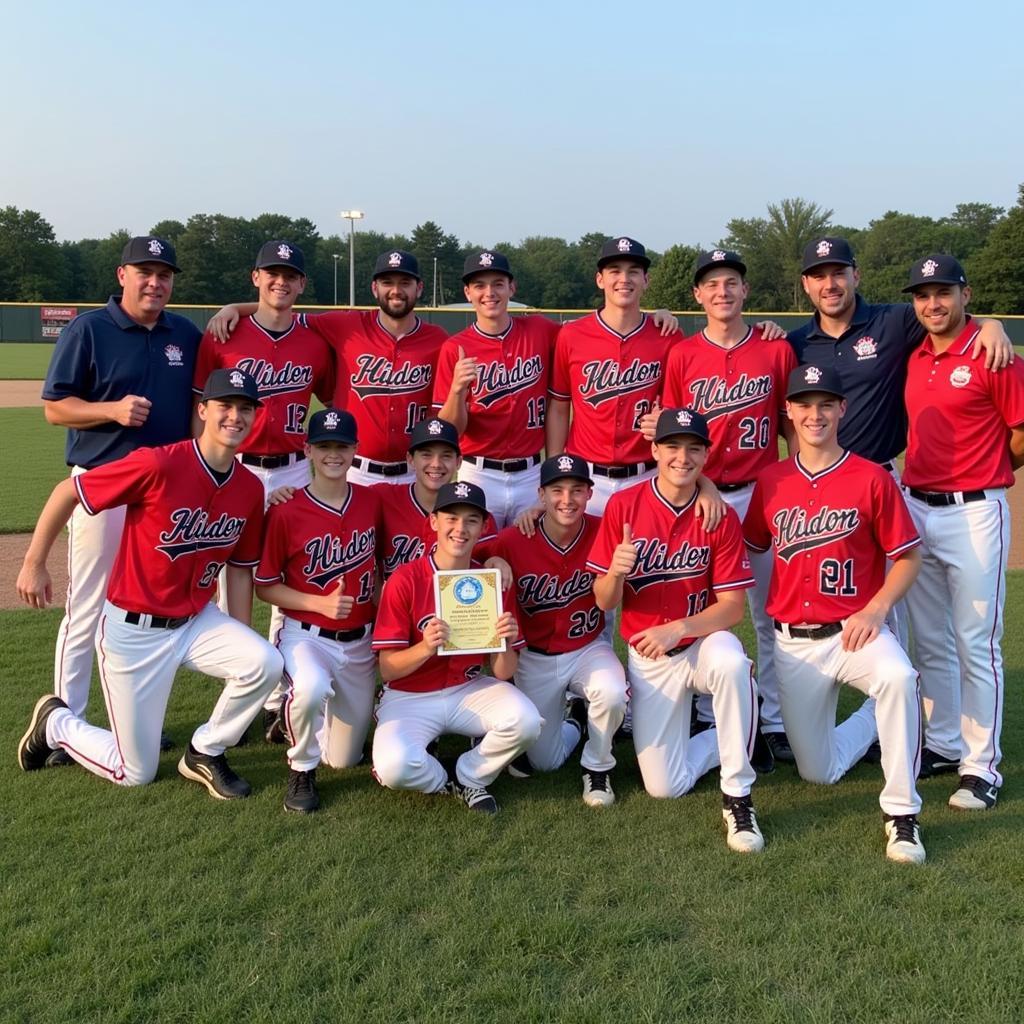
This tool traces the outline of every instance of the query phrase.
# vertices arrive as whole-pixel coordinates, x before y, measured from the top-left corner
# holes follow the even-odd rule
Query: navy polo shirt
[[[837,371],[847,399],[847,412],[839,424],[838,439],[842,447],[877,463],[891,461],[906,447],[907,421],[904,399],[907,357],[926,335],[909,304],[869,304],[858,294],[850,327],[837,339],[821,331],[817,314],[807,324],[789,333],[788,338],[800,362],[833,368]]]
[[[88,429],[67,429],[66,464],[90,468],[117,460],[137,448],[170,444],[191,436],[192,380],[201,332],[189,319],[163,310],[151,330],[133,321],[121,308],[118,297],[111,297],[105,307],[80,314],[63,330],[55,346],[42,393],[43,400],[58,401],[72,396],[91,402],[116,401],[132,393],[149,399],[153,404],[146,422],[137,429],[110,422]]]

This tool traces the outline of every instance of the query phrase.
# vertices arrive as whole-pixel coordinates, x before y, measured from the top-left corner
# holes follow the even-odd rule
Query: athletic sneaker
[[[959,758],[950,758],[934,751],[927,747],[922,747],[920,768],[918,778],[927,778],[957,772],[959,767]]]
[[[290,768],[284,805],[285,810],[303,813],[312,813],[320,808],[320,800],[316,782],[316,770],[300,771]]]
[[[458,782],[453,773],[449,778],[448,785],[448,792],[462,800],[471,811],[487,814],[495,814],[499,810],[499,806],[493,796],[484,787],[464,786]]]
[[[998,787],[978,777],[969,775],[962,775],[959,781],[959,786],[949,799],[949,806],[964,810],[988,810],[995,806],[998,796]]]
[[[759,774],[769,774],[775,771],[775,760],[773,752],[767,740],[767,737],[758,726],[755,731],[753,751],[750,757],[751,767]]]
[[[60,708],[67,708],[66,702],[52,694],[47,694],[37,700],[27,729],[18,746],[18,763],[25,772],[43,769],[55,748],[50,747],[46,739],[46,725],[51,713]]]
[[[900,815],[894,816],[885,814],[883,817],[885,833],[887,837],[886,857],[894,862],[920,864],[926,860],[926,853],[921,839],[920,828],[916,815]]]
[[[581,740],[585,740],[588,735],[588,730],[589,722],[587,702],[584,699],[575,697],[569,700],[566,711],[566,721],[572,722],[579,730]]]
[[[793,752],[786,733],[784,732],[773,732],[764,734],[764,738],[776,762],[795,763],[795,756]]]
[[[235,773],[229,765],[224,754],[214,756],[197,752],[190,742],[178,765],[178,772],[185,778],[203,785],[214,798],[225,800],[246,798],[251,794],[251,785]]]
[[[288,741],[280,708],[263,708],[263,726],[266,742],[275,745],[283,745]]]
[[[727,827],[727,845],[734,851],[744,853],[760,852],[764,847],[764,839],[757,823],[752,801],[750,796],[734,797],[723,794],[723,806],[722,815]]]
[[[606,771],[590,770],[584,769],[582,773],[583,793],[583,801],[587,806],[596,807],[610,806],[616,800],[610,779],[610,773]]]
[[[62,767],[73,766],[76,762],[66,750],[61,748],[52,751],[46,759],[45,768]]]

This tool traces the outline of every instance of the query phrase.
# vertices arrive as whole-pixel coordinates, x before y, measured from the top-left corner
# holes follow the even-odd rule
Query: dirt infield
[[[0,382],[0,408],[14,408],[37,407],[42,406],[41,393],[43,381],[31,380],[5,380]]]
[[[29,534],[9,534],[0,536],[0,609],[27,608],[19,599],[15,589],[16,580],[30,539]],[[65,600],[67,585],[67,534],[62,532],[55,543],[48,561],[48,566],[53,582],[53,605],[63,606]]]

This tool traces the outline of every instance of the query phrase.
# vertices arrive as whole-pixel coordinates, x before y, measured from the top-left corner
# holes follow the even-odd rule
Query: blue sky
[[[248,216],[270,211],[311,218],[324,235],[348,231],[338,212],[351,207],[366,210],[365,228],[398,233],[430,218],[464,240],[488,245],[544,233],[574,239],[591,230],[630,234],[652,247],[717,241],[731,216],[761,216],[768,202],[797,195],[834,209],[836,222],[859,227],[890,209],[941,217],[962,200],[1012,206],[1024,176],[1024,91],[1018,77],[1023,16],[1019,4],[786,3],[589,2],[279,3],[194,2],[121,6],[37,0],[5,11],[5,134],[0,166],[0,204],[38,210],[52,223],[58,238],[102,237],[121,227],[140,233],[161,219],[204,212]]]

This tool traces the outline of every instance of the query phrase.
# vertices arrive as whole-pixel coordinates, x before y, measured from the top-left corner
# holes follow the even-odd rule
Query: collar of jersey
[[[383,325],[379,310],[375,318],[375,323],[379,330],[395,343],[399,342],[418,332],[421,326],[421,321],[418,315],[415,316],[414,326],[407,332],[400,336],[396,336]]]
[[[288,328],[277,337],[257,322],[255,318],[255,314],[251,314],[248,318],[251,322],[253,326],[269,340],[274,343],[280,342],[294,331],[297,321],[296,317],[293,315],[292,321]]]
[[[508,337],[513,329],[515,322],[515,318],[511,316],[509,326],[503,331],[497,334],[492,334],[482,330],[475,321],[471,326],[473,330],[480,336],[485,339],[493,341],[501,341]]]
[[[544,517],[543,514],[538,522],[539,532],[549,546],[560,553],[564,554],[570,551],[575,547],[582,537],[585,530],[586,523],[585,516],[581,517],[577,534],[573,537],[565,547],[559,546],[546,532],[543,527]]]
[[[830,466],[816,473],[812,473],[803,466],[799,457],[799,453],[794,457],[796,466],[799,472],[808,480],[815,480],[828,474],[839,468],[848,458],[851,453],[849,450],[844,450],[838,460]]]
[[[696,487],[694,493],[689,501],[683,506],[675,506],[664,497],[658,489],[656,485],[657,477],[653,477],[649,482],[650,489],[654,496],[664,507],[668,509],[677,517],[690,509],[696,501],[699,491]]]
[[[201,467],[208,475],[215,486],[219,487],[228,482],[231,478],[235,470],[236,460],[232,459],[225,478],[223,482],[219,481],[214,471],[206,461],[199,447],[197,439],[193,439],[192,444],[194,453]]]
[[[723,352],[732,352],[744,345],[750,340],[753,334],[753,327],[748,326],[746,334],[734,345],[728,348],[716,342],[707,336],[705,328],[700,331],[700,336],[706,343]]]
[[[304,493],[309,501],[321,509],[330,513],[341,516],[345,513],[352,501],[354,490],[354,486],[349,484],[348,494],[341,508],[336,508],[321,501],[312,494],[308,485],[302,488],[302,493]]]
[[[644,329],[647,321],[647,314],[642,312],[640,324],[633,330],[625,334],[621,334],[609,326],[600,315],[600,310],[596,310],[594,314],[600,326],[606,331],[621,341],[627,340]]]

